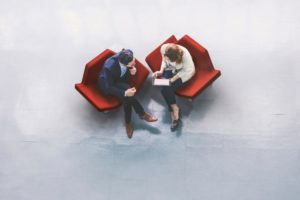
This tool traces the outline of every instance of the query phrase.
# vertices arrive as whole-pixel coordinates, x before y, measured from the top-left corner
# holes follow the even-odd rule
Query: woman
[[[195,73],[195,67],[191,55],[185,47],[172,43],[168,43],[161,46],[162,62],[161,67],[159,71],[154,72],[154,78],[162,77],[170,80],[170,86],[163,86],[161,92],[168,106],[170,113],[172,121],[171,126],[171,131],[175,131],[178,127],[180,118],[180,109],[176,103],[175,94],[176,90],[184,85],[188,81],[190,80]]]

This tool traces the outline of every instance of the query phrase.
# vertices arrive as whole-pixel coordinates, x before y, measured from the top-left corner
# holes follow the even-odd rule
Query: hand
[[[153,76],[154,78],[158,78],[158,77],[162,76],[162,72],[158,71],[157,71],[155,72],[154,72]]]
[[[172,83],[176,81],[179,77],[176,75],[174,76],[173,77],[169,79],[170,83]]]
[[[137,71],[136,67],[131,67],[129,70],[131,75],[135,75]]]
[[[136,90],[135,87],[134,87],[127,89],[125,92],[125,96],[126,96],[130,97],[135,95]]]

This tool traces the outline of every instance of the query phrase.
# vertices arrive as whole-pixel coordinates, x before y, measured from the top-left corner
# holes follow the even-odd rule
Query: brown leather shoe
[[[154,116],[150,114],[145,112],[143,116],[139,117],[142,119],[148,122],[153,122],[158,120],[157,117]]]
[[[126,125],[126,130],[128,138],[132,138],[134,128],[132,124],[133,123],[126,123],[125,127]]]

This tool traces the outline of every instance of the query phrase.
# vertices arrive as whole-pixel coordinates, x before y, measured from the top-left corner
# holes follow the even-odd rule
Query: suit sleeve
[[[105,68],[104,72],[105,74],[106,80],[105,85],[106,83],[105,87],[107,88],[108,93],[109,93],[120,98],[124,98],[125,94],[125,89],[117,87],[114,82],[114,78],[112,74],[109,70]]]

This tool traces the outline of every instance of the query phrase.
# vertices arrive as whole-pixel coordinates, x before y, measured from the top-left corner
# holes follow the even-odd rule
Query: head
[[[173,43],[169,44],[166,48],[166,50],[164,56],[168,58],[167,59],[171,62],[176,62],[177,64],[182,62],[183,52],[176,44],[171,44]]]
[[[133,55],[133,52],[129,49],[125,49],[123,50],[119,53],[119,57],[118,58],[119,62],[125,65],[130,68],[135,66],[135,59]]]

